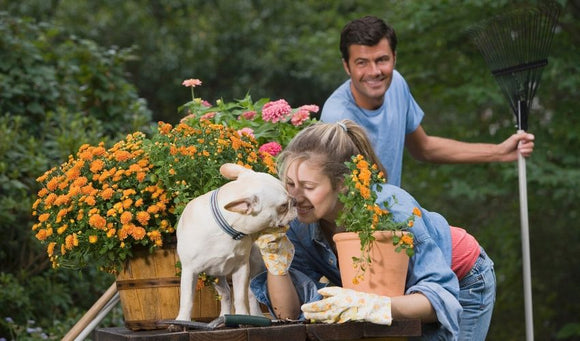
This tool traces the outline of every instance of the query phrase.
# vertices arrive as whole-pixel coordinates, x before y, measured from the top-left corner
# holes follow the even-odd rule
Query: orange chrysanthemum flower
[[[46,240],[47,236],[47,230],[45,229],[40,229],[36,235],[35,236],[37,239],[42,241]]]
[[[133,219],[133,215],[130,211],[126,211],[122,213],[120,217],[120,222],[125,225],[126,224],[128,224]]]
[[[150,217],[149,213],[148,213],[144,211],[140,211],[139,213],[138,211],[136,218],[137,220],[141,225],[145,226],[148,224]]]
[[[93,160],[90,166],[90,171],[93,173],[97,173],[103,169],[105,164],[104,165],[104,161],[100,159],[95,159],[97,160]]]
[[[40,215],[38,219],[41,223],[45,222],[49,219],[50,215],[50,213],[44,213]]]
[[[87,196],[85,200],[85,203],[90,206],[94,206],[96,204],[96,200],[94,196]]]
[[[52,257],[54,253],[54,249],[56,245],[56,242],[50,242],[47,247],[47,253],[49,257]]]
[[[97,214],[93,214],[89,219],[89,225],[93,227],[98,229],[102,229],[105,227],[106,223],[106,219],[101,216]]]
[[[130,152],[122,150],[118,151],[114,154],[114,156],[115,160],[120,162],[122,161],[126,161],[132,157],[134,156],[130,153]]]
[[[421,217],[422,215],[422,214],[419,208],[415,207],[413,210],[413,214],[418,217]]]
[[[412,247],[414,242],[412,237],[406,234],[401,237],[401,243],[406,244]]]
[[[111,188],[106,188],[100,192],[100,197],[106,200],[107,200],[111,199],[114,193],[115,193],[113,189]]]

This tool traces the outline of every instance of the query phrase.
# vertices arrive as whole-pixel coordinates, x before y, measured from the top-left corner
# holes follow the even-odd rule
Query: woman
[[[372,163],[376,163],[384,174],[386,173],[375,154],[363,129],[352,121],[344,120],[337,123],[318,123],[303,130],[295,137],[279,157],[279,175],[296,202],[298,217],[292,222],[286,235],[280,234],[269,239],[267,251],[263,239],[258,240],[268,271],[253,279],[252,288],[258,300],[269,306],[271,312],[279,318],[313,318],[324,321],[343,321],[351,319],[369,320],[376,323],[390,323],[390,318],[420,318],[424,324],[423,331],[424,338],[439,337],[447,340],[458,339],[462,310],[459,300],[472,300],[471,291],[460,292],[458,279],[450,267],[452,263],[452,243],[462,246],[469,245],[464,251],[477,247],[478,259],[486,253],[479,254],[479,245],[466,243],[476,241],[463,230],[457,230],[460,237],[452,239],[451,228],[441,215],[421,209],[422,219],[416,219],[411,231],[415,238],[415,255],[411,257],[404,296],[388,298],[361,297],[372,303],[380,302],[381,314],[389,315],[384,319],[371,312],[363,315],[364,307],[342,311],[334,305],[323,315],[313,312],[317,301],[323,298],[317,290],[328,285],[319,281],[323,277],[335,285],[341,285],[334,243],[331,236],[344,230],[334,222],[342,206],[338,198],[344,176],[349,171],[344,162],[350,160],[353,155],[361,154]],[[384,185],[377,202],[387,201],[394,195],[399,203],[389,208],[396,220],[402,221],[411,215],[414,207],[421,207],[410,195],[400,188],[390,185]],[[358,294],[335,289],[339,291],[338,295]],[[478,305],[490,304],[478,297]],[[295,247],[294,258],[287,256],[292,252],[291,244]],[[467,276],[481,278],[480,274],[471,273]],[[477,281],[469,280],[466,284],[473,285]],[[325,296],[336,294],[322,291]],[[473,252],[461,252],[469,256]],[[465,266],[457,268],[464,272]],[[330,303],[345,301],[337,299]]]

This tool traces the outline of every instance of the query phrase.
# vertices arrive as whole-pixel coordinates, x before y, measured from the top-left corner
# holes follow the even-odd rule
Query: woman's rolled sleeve
[[[430,236],[426,233],[421,219],[417,219],[413,228],[415,235],[415,254],[410,260],[407,281],[408,286],[406,290],[406,294],[417,293],[423,294],[430,302],[436,314],[440,326],[436,332],[437,335],[445,335],[445,340],[454,340],[457,336],[459,328],[459,320],[462,310],[461,306],[458,300],[459,290],[459,286],[457,278],[448,265],[441,251]]]

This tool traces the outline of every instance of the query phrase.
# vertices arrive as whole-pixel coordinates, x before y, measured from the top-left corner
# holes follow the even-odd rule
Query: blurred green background
[[[409,1],[219,0],[129,0],[125,1],[29,0],[0,0],[0,251],[0,339],[60,339],[115,279],[92,269],[81,271],[53,270],[32,231],[31,206],[38,188],[34,180],[46,170],[61,163],[82,144],[114,140],[134,130],[149,131],[155,121],[178,122],[177,107],[190,100],[191,92],[180,84],[186,78],[198,78],[204,83],[195,94],[209,101],[241,99],[249,92],[253,98],[285,99],[294,107],[305,104],[323,105],[325,98],[347,77],[342,69],[338,45],[340,30],[351,19],[369,14],[379,16],[394,26],[399,37],[397,68],[407,80],[415,98],[427,115],[422,124],[428,133],[466,141],[501,142],[515,131],[514,116],[476,47],[469,40],[466,31],[477,22],[524,4],[520,1],[492,0]],[[538,340],[580,340],[580,297],[578,283],[580,229],[575,224],[579,216],[580,148],[579,88],[580,0],[559,0],[563,9],[549,60],[542,77],[529,120],[529,131],[536,135],[535,154],[527,161],[527,176],[535,335]],[[517,163],[474,165],[438,165],[418,163],[406,155],[402,185],[428,209],[442,213],[453,225],[465,227],[480,241],[494,261],[498,283],[497,300],[488,340],[522,340],[525,334]],[[115,309],[102,325],[122,325],[122,315]]]

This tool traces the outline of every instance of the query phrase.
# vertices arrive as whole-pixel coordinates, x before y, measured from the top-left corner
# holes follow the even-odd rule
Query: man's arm
[[[508,162],[517,160],[519,150],[523,156],[528,157],[533,152],[534,144],[534,135],[524,132],[514,134],[500,144],[476,143],[470,143],[434,136],[427,135],[421,125],[412,133],[407,135],[405,145],[414,158],[420,161],[436,163],[473,163],[496,162]]]

